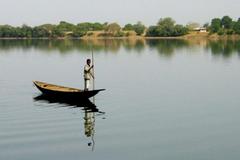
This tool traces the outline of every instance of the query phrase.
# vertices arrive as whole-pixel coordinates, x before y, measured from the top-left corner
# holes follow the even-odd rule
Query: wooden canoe
[[[99,92],[105,90],[105,89],[92,90],[86,91],[74,88],[72,88],[56,85],[38,81],[33,81],[33,82],[35,85],[43,94],[52,95],[59,97],[67,98],[67,97],[79,99],[84,99],[89,98],[94,96]]]

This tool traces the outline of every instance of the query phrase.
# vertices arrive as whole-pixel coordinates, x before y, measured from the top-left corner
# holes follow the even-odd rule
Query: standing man
[[[91,78],[95,78],[94,77],[92,73],[93,65],[91,67],[91,60],[89,59],[86,60],[86,65],[84,67],[84,90],[86,90],[86,91],[90,89],[90,82]]]

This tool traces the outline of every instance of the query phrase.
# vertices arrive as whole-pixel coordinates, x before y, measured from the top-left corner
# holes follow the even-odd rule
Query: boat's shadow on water
[[[45,95],[44,93],[33,98],[34,101],[37,102],[52,104],[61,104],[61,106],[72,108],[80,108],[85,111],[88,112],[92,112],[105,113],[100,111],[99,110],[95,104],[93,103],[88,99],[80,99],[72,98],[64,97],[66,98],[61,97]]]

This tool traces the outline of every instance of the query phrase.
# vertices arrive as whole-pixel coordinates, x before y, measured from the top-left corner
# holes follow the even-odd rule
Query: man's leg
[[[88,80],[86,79],[84,79],[84,90],[88,90],[87,83]]]
[[[90,80],[87,80],[86,85],[87,90],[91,89],[90,88]]]

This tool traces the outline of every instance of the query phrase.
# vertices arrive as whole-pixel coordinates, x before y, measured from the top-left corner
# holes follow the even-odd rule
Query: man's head
[[[91,59],[87,59],[86,62],[89,66],[91,63]]]

